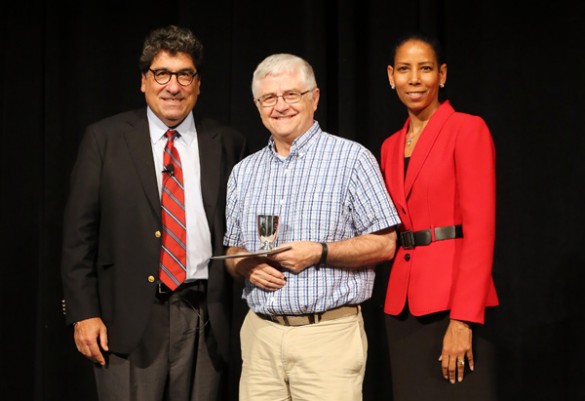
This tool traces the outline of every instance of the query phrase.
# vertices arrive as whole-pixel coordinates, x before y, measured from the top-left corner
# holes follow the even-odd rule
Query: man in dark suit
[[[246,141],[239,132],[211,121],[195,118],[192,111],[200,93],[200,67],[202,59],[202,45],[190,31],[176,26],[170,26],[152,31],[145,40],[140,62],[142,74],[141,91],[145,94],[146,108],[119,114],[90,125],[85,132],[71,177],[70,195],[65,210],[62,273],[66,322],[74,325],[74,338],[78,350],[94,363],[99,400],[173,401],[218,400],[225,391],[226,362],[229,354],[232,283],[221,260],[210,260],[210,256],[224,253],[226,181],[233,166],[246,154]],[[169,212],[161,193],[169,193],[181,212],[181,224],[173,226],[166,216]],[[170,258],[179,266],[179,276],[169,273]],[[168,189],[171,182],[181,191],[180,197]],[[175,229],[182,226],[183,238]]]

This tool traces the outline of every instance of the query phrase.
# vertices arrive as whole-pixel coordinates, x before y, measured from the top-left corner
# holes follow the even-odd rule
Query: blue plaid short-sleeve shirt
[[[311,128],[292,143],[289,155],[284,159],[275,152],[272,137],[267,146],[243,160],[235,166],[229,178],[226,210],[227,228],[223,245],[245,248],[249,251],[257,251],[261,245],[257,227],[257,214],[279,215],[279,223],[276,246],[295,241],[333,242],[379,231],[400,224],[399,217],[385,187],[378,164],[372,153],[359,143],[323,132],[316,121]],[[371,297],[375,274],[373,265],[353,270],[311,266],[298,274],[283,270],[288,282],[282,289],[272,292],[259,289],[247,281],[243,294],[251,309],[258,313],[291,315],[320,312],[348,304],[359,304]]]

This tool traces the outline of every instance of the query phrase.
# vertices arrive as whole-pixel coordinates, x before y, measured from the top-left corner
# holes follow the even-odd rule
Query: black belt
[[[400,245],[405,249],[412,249],[416,246],[425,246],[430,244],[431,242],[449,239],[463,238],[463,232],[462,225],[454,225],[450,226],[438,227],[434,228],[434,239],[430,229],[417,231],[408,231],[410,230],[401,231],[399,237]]]
[[[206,288],[207,280],[191,280],[193,281],[184,282],[177,288],[174,291],[170,289],[162,282],[158,282],[157,293],[156,291],[157,296],[161,297],[170,296],[174,292],[178,292],[188,288],[193,291],[197,291],[202,293],[206,293]]]

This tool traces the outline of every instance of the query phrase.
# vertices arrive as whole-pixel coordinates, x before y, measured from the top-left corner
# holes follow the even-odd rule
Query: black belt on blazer
[[[400,244],[405,250],[412,249],[417,246],[425,246],[430,244],[431,242],[449,239],[463,238],[463,232],[462,225],[453,225],[434,228],[434,239],[430,229],[415,231],[405,230],[400,232],[399,238]]]

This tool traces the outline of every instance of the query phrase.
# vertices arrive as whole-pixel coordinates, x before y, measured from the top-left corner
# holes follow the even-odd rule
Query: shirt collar
[[[307,148],[313,141],[312,139],[316,137],[321,131],[318,121],[314,121],[313,125],[304,133],[298,137],[293,141],[291,145],[289,155],[286,157],[297,156],[301,156],[305,153]],[[274,155],[278,156],[276,151],[273,137],[271,136],[269,140],[268,147]]]
[[[165,134],[169,127],[160,120],[148,106],[147,109],[147,115],[151,140],[152,144],[156,144],[159,140],[163,139]],[[178,140],[184,141],[185,145],[190,145],[196,134],[196,129],[192,112],[190,112],[184,120],[177,126],[172,128],[180,133],[180,137]]]

